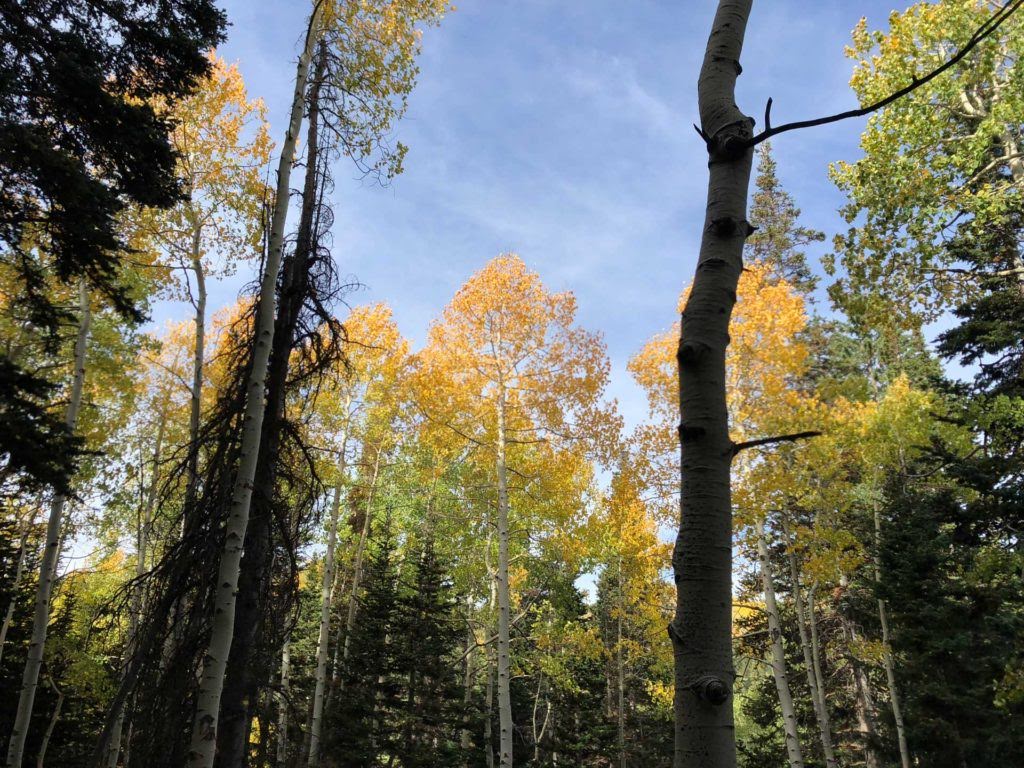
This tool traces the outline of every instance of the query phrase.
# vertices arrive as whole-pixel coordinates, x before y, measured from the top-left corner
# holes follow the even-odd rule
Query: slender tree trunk
[[[276,741],[276,760],[277,768],[288,768],[288,725],[290,682],[290,637],[287,637],[282,648],[281,673],[281,690],[277,698],[278,706],[278,715]]]
[[[335,486],[328,527],[327,549],[325,555],[321,595],[321,612],[316,657],[317,661],[312,711],[309,729],[310,741],[308,764],[311,768],[319,764],[321,732],[324,709],[324,695],[326,686],[332,593],[335,569],[335,556],[338,519],[346,469],[345,453],[347,446],[347,416],[341,443],[341,452],[338,464],[338,480]],[[350,396],[345,399],[344,408],[347,415],[351,400]]]
[[[509,501],[507,481],[505,420],[506,416],[504,384],[499,384],[499,395],[497,409],[497,443],[496,448],[497,502],[498,568],[496,573],[498,608],[497,665],[499,720],[499,768],[512,768],[513,732],[510,685],[510,600],[509,577],[510,554],[509,547]]]
[[[17,601],[17,589],[21,582],[27,561],[28,545],[28,539],[31,526],[31,520],[28,516],[23,522],[19,524],[20,529],[19,544],[19,555],[12,587],[12,595],[7,607],[0,629],[0,661],[2,658],[7,634],[13,619]]]
[[[7,757],[7,768],[21,768],[46,643],[50,609],[50,602],[56,577],[66,498],[62,493],[56,493],[51,502],[44,550],[40,565],[31,638],[24,670],[21,689]],[[79,324],[74,353],[74,369],[69,403],[65,414],[65,424],[72,433],[76,428],[80,410],[86,370],[86,351],[91,320],[88,288],[84,280],[79,283]]]
[[[880,596],[877,601],[884,651],[882,660],[886,675],[900,756],[901,768],[911,768],[911,759],[906,736],[906,731],[895,674],[895,666],[892,650],[886,603]],[[879,505],[875,502],[874,511],[875,552],[874,557],[875,579],[879,589],[882,583],[881,548],[881,516]]]
[[[794,605],[807,679],[819,732],[826,768],[838,768],[832,741],[829,717],[823,682],[816,668],[811,639],[809,633],[799,566],[796,553],[790,545],[788,553]],[[784,519],[783,526],[788,544],[792,545],[792,538],[788,526]]]
[[[812,660],[814,672],[819,685],[820,694],[822,705],[822,710],[826,717],[826,733],[831,747],[831,731],[827,728],[828,724],[827,692],[821,659],[821,650],[815,606],[815,593],[818,585],[814,582],[808,592],[808,621],[810,633]]]
[[[803,762],[796,715],[788,680],[781,625],[776,598],[769,551],[765,530],[765,522],[762,518],[758,523],[757,544],[761,576],[771,641],[772,670],[781,708],[789,768],[802,768]]]
[[[141,590],[141,580],[145,573],[149,539],[160,475],[159,468],[161,463],[162,447],[166,425],[166,411],[162,409],[159,415],[158,427],[153,459],[153,467],[149,486],[138,523],[137,536],[136,589],[132,597],[131,613],[125,658],[129,659],[132,657],[143,612],[143,598]],[[106,768],[116,768],[121,747],[122,734],[125,717],[125,706],[118,706],[117,718],[113,727],[106,756]]]
[[[695,277],[682,317],[682,329],[679,347],[681,478],[680,527],[672,557],[677,593],[676,613],[670,628],[675,655],[675,729],[674,768],[733,768],[736,762],[732,694],[735,675],[732,659],[731,573],[732,563],[731,472],[733,445],[729,436],[725,386],[725,360],[729,337],[729,324],[741,272],[743,245],[751,230],[745,217],[753,151],[748,145],[753,122],[736,108],[734,92],[743,40],[752,0],[719,0],[698,84],[699,112],[709,154],[709,179],[706,215]]]
[[[382,450],[378,447],[376,451],[374,466],[365,507],[363,525],[361,530],[353,567],[353,578],[346,620],[343,646],[342,661],[348,661],[350,649],[350,641],[358,611],[358,594],[361,584],[366,546],[371,531],[372,511],[372,505],[376,487]]]
[[[245,538],[238,582],[234,635],[229,656],[222,695],[217,749],[220,766],[228,768],[240,768],[248,764],[248,746],[256,704],[269,676],[259,669],[257,652],[261,629],[275,611],[266,601],[274,574],[274,521],[278,513],[274,504],[288,389],[288,374],[303,305],[309,294],[310,269],[316,257],[316,220],[321,161],[319,97],[324,79],[326,56],[321,42],[309,84],[306,170],[295,246],[283,261],[277,290],[279,299],[266,379],[266,401],[257,461],[250,524]]]
[[[57,694],[57,699],[54,710],[50,719],[46,730],[41,741],[37,757],[36,768],[44,768],[45,762],[45,758],[52,735],[59,720],[65,696],[62,690],[57,687],[53,680],[48,678],[47,682],[50,686]]]
[[[204,658],[188,761],[190,768],[212,768],[215,756],[220,703],[234,630],[236,595],[258,457],[265,409],[264,392],[271,347],[274,335],[277,278],[284,250],[284,235],[289,204],[291,172],[303,116],[310,61],[321,36],[320,13],[322,5],[318,0],[313,9],[306,34],[304,49],[299,58],[289,121],[277,172],[277,185],[266,262],[262,278],[254,338],[254,347],[247,388],[239,466],[226,525],[225,541],[217,576],[217,588],[211,636]]]
[[[189,510],[198,491],[199,476],[198,469],[199,434],[205,351],[205,320],[207,297],[205,274],[201,251],[201,225],[197,223],[193,225],[193,235],[191,259],[196,281],[197,292],[195,304],[193,374],[190,403],[188,474],[185,508]]]
[[[494,672],[490,653],[488,649],[486,660],[487,677],[485,690],[486,706],[486,716],[484,724],[484,739],[486,768],[494,768],[493,720],[494,684]]]

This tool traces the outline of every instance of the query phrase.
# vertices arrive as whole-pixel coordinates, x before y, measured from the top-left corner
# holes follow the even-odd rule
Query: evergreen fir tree
[[[400,625],[400,603],[398,587],[397,548],[390,519],[385,519],[376,533],[373,551],[368,553],[357,621],[350,637],[341,641],[348,643],[348,657],[341,674],[340,689],[333,698],[337,705],[328,713],[322,756],[326,764],[343,768],[363,768],[377,763],[380,756],[395,751],[400,737],[395,731],[396,716],[404,706],[397,630]]]
[[[777,165],[772,155],[769,142],[763,142],[758,150],[759,165],[750,210],[750,223],[758,229],[748,239],[746,245],[746,258],[773,265],[776,276],[785,280],[801,293],[810,294],[815,290],[818,280],[808,265],[804,249],[807,245],[825,240],[825,233],[799,225],[800,212],[791,196],[782,186],[777,176]]]
[[[432,539],[428,538],[415,558],[415,567],[410,587],[401,593],[394,642],[396,653],[396,671],[405,679],[404,710],[401,714],[401,732],[395,764],[407,768],[432,768],[459,764],[458,732],[462,721],[462,691],[456,654],[461,648],[464,631],[453,586],[438,556]]]

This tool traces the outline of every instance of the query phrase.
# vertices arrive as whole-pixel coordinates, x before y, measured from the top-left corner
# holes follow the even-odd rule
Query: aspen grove
[[[0,3],[0,724],[8,768],[1015,768],[1024,762],[1024,65],[1024,0],[826,1],[701,0],[691,3],[501,3],[436,0],[30,0]]]

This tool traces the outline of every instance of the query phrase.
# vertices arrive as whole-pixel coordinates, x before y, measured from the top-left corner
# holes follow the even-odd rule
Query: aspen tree
[[[309,766],[319,765],[327,681],[330,619],[334,596],[338,518],[346,487],[347,453],[351,437],[361,441],[380,439],[375,433],[389,431],[397,403],[398,380],[407,361],[408,344],[400,335],[387,306],[378,304],[354,309],[345,320],[346,335],[351,347],[344,364],[337,372],[338,380],[322,393],[317,407],[324,412],[321,418],[323,427],[337,430],[338,459],[337,472],[329,519],[321,596],[321,613],[317,647],[313,706],[310,714],[308,760]],[[350,604],[351,621],[354,621],[355,598],[359,589],[362,561],[371,518],[370,513],[380,456],[379,450],[368,495],[363,529],[360,534]],[[346,643],[353,627],[347,626]]]
[[[21,768],[47,637],[50,614],[50,603],[57,574],[59,550],[64,524],[64,515],[67,498],[63,493],[56,492],[51,500],[43,555],[40,562],[31,638],[23,674],[21,689],[7,755],[7,768]],[[89,290],[83,278],[78,287],[79,314],[69,401],[65,416],[65,424],[70,431],[74,432],[78,423],[86,374],[86,355],[91,323],[91,311]]]
[[[770,554],[765,530],[767,521],[762,517],[757,524],[756,543],[770,636],[771,662],[773,675],[781,706],[786,747],[790,768],[802,768],[803,760],[797,724],[796,714],[790,689],[786,667],[785,652],[782,637],[782,626],[776,599]]]
[[[549,293],[517,255],[507,254],[498,257],[467,281],[431,328],[427,346],[418,357],[417,390],[418,405],[448,442],[453,434],[485,450],[492,463],[498,562],[494,574],[498,613],[496,650],[499,723],[498,750],[500,768],[512,768],[513,728],[510,681],[511,669],[510,636],[512,595],[509,581],[512,550],[510,473],[511,451],[527,443],[614,445],[618,427],[616,419],[599,404],[608,376],[608,364],[600,338],[573,325],[577,305],[571,293]]]

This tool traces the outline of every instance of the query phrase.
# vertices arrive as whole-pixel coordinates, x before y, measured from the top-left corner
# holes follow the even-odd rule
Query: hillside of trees
[[[398,187],[409,158],[400,139],[423,52],[456,9],[446,0],[305,0],[295,3],[293,41],[274,66],[294,66],[294,90],[272,126],[261,87],[217,51],[234,31],[214,0],[26,0],[0,3],[0,726],[7,768],[778,768],[1017,768],[1024,763],[1024,61],[1024,0],[934,0],[896,9],[884,29],[858,24],[847,47],[858,110],[772,126],[771,107],[735,103],[744,31],[771,10],[751,0],[705,2],[716,13],[699,77],[696,132],[681,124],[708,175],[679,182],[708,192],[703,230],[677,233],[694,264],[678,276],[677,323],[639,337],[623,367],[647,404],[639,422],[618,403],[606,328],[583,322],[577,295],[548,276],[543,253],[483,253],[426,328],[400,330],[395,304],[364,300],[337,236],[335,180],[351,176]],[[838,232],[802,213],[774,146],[815,140],[816,123],[855,123],[861,145],[820,173],[845,199]]]

